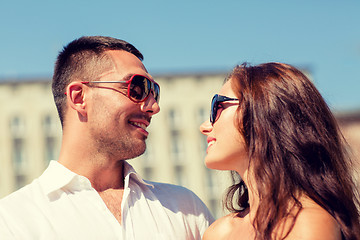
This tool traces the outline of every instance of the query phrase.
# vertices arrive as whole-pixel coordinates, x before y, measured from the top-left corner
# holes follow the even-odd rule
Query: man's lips
[[[134,126],[134,127],[142,129],[144,133],[148,134],[148,132],[146,130],[150,123],[151,122],[145,119],[141,119],[133,118],[128,121],[130,125]]]
[[[149,121],[142,119],[130,119],[129,122],[130,124],[143,128],[145,130],[149,125],[150,124]]]
[[[130,124],[141,128],[144,130],[146,130],[146,129],[148,125],[144,123],[141,122],[131,121],[130,120]]]

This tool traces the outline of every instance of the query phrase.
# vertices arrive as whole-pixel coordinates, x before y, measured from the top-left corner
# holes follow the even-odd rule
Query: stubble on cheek
[[[121,111],[114,112],[114,109],[121,108],[113,106],[113,108],[109,109],[103,104],[99,104],[93,111],[92,115],[96,118],[92,122],[91,135],[98,153],[101,153],[113,158],[124,160],[136,157],[144,153],[146,148],[146,136],[139,136],[130,124],[126,113]]]
[[[100,128],[92,132],[92,137],[96,145],[97,152],[107,155],[110,157],[123,160],[127,159],[134,158],[144,153],[146,149],[146,136],[132,136],[131,132],[127,128],[121,130],[118,128],[113,128],[108,131]]]

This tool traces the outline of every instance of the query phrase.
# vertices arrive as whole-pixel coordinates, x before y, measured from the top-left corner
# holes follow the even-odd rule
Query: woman
[[[233,171],[234,185],[230,187],[224,202],[231,214],[219,219],[211,225],[204,235],[203,239],[313,239],[360,239],[360,230],[357,193],[351,170],[351,160],[347,157],[345,143],[334,118],[324,100],[309,79],[297,69],[289,65],[280,63],[268,63],[255,66],[242,65],[235,67],[218,94],[212,100],[210,121],[204,122],[199,130],[207,136],[208,146],[205,162],[208,168]]]

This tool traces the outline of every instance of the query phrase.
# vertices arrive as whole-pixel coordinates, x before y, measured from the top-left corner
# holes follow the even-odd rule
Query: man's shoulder
[[[6,208],[7,209],[16,208],[20,208],[25,207],[29,204],[34,203],[36,200],[36,195],[39,195],[36,193],[41,191],[39,187],[36,183],[36,181],[33,181],[33,182],[23,187],[0,199],[0,207]]]
[[[185,215],[189,217],[194,216],[202,221],[206,222],[206,229],[214,220],[209,210],[204,203],[194,192],[187,188],[182,186],[166,183],[145,181],[154,187],[149,187],[149,188],[160,202],[164,208],[176,213],[180,212]],[[205,229],[202,230],[205,231]]]
[[[26,197],[26,196],[28,193],[29,189],[29,185],[27,185],[11,193],[0,199],[0,204],[10,202],[15,199]]]
[[[171,184],[170,183],[154,182],[146,181],[150,184],[154,186],[149,188],[163,204],[178,206],[185,208],[195,208],[203,210],[203,209],[207,209],[205,205],[199,197],[191,190],[183,186]]]
[[[167,196],[168,195],[180,197],[193,197],[198,198],[196,194],[194,192],[187,188],[183,186],[167,183],[159,182],[145,181],[148,183],[153,186],[152,191],[157,193],[162,194]]]
[[[32,183],[6,196],[0,200],[0,231],[5,233],[8,231],[13,232],[22,231],[34,222],[34,219],[28,216],[36,216],[39,209],[43,204],[38,201],[38,195],[36,192],[37,187]]]

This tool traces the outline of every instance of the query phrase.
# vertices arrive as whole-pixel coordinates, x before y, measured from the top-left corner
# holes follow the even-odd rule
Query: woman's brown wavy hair
[[[342,231],[343,239],[360,239],[359,206],[358,193],[352,175],[351,160],[348,156],[346,144],[335,119],[329,108],[315,86],[302,72],[290,65],[281,63],[267,63],[255,66],[250,66],[246,63],[235,67],[226,80],[231,80],[233,89],[240,101],[237,118],[238,128],[244,139],[249,155],[250,166],[254,171],[256,184],[260,200],[253,225],[257,231],[257,239],[272,239],[275,228],[279,225],[280,221],[290,216],[290,211],[296,210],[298,214],[302,207],[299,197],[304,194],[309,197],[323,208],[336,219]],[[248,206],[248,196],[247,187],[240,178],[229,188],[224,203],[226,208],[233,212],[239,212]],[[293,227],[297,215],[294,216],[292,225]]]

